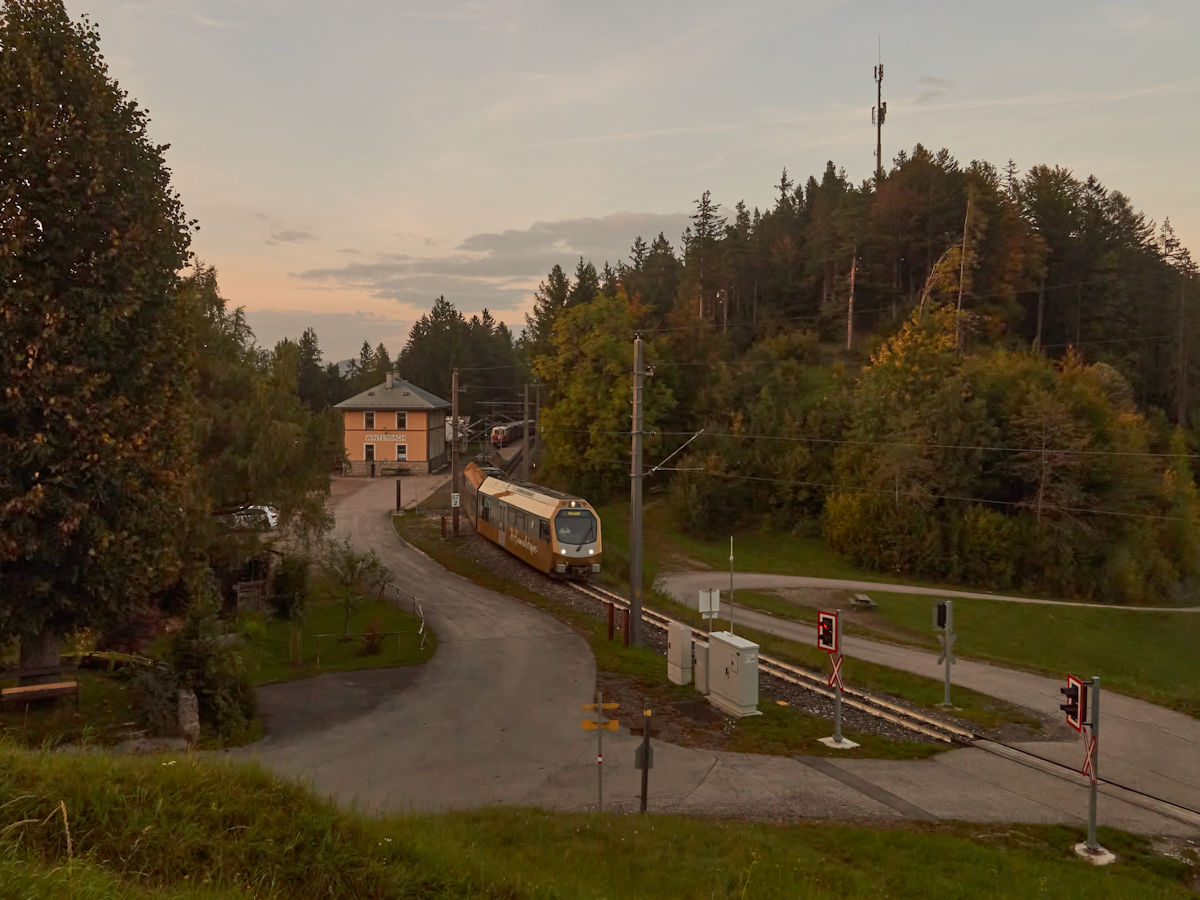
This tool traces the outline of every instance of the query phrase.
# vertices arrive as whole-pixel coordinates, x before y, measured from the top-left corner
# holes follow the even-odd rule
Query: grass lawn
[[[291,898],[436,897],[518,898],[531,897],[797,897],[877,900],[882,897],[1046,897],[1097,900],[1192,897],[1197,875],[1194,849],[1187,862],[1156,853],[1148,840],[1101,827],[1098,840],[1117,854],[1117,862],[1101,870],[1075,857],[1071,846],[1084,838],[1083,827],[943,824],[867,827],[835,821],[787,825],[693,820],[673,816],[558,813],[519,808],[381,817],[358,816],[249,765],[233,765],[191,755],[139,758],[30,752],[0,744],[0,804],[8,824],[0,848],[0,876],[7,895],[36,898],[211,897]]]
[[[391,603],[372,598],[360,599],[353,606],[349,621],[349,638],[343,637],[346,630],[344,605],[328,595],[310,601],[300,624],[280,619],[244,618],[240,624],[247,641],[247,669],[252,682],[258,684],[308,677],[319,673],[417,664],[428,660],[436,648],[437,640],[431,629],[426,629],[423,650],[418,632],[419,622],[413,615]],[[364,633],[379,632],[376,651],[370,653]]]
[[[39,701],[23,706],[6,705],[0,712],[0,738],[6,738],[26,747],[52,747],[69,743],[109,744],[139,729],[129,675],[122,671],[114,672],[85,668],[72,673],[64,673],[63,679],[79,682],[79,701],[77,710],[75,698],[69,697]],[[14,682],[5,682],[5,686],[15,686]]]
[[[1121,607],[1103,608],[1017,604],[969,598],[954,600],[954,626],[958,637],[955,648],[962,656],[990,660],[1025,669],[1063,677],[1069,672],[1086,679],[1099,674],[1103,686],[1200,717],[1200,668],[1195,663],[1200,640],[1200,613],[1172,612],[1144,612]],[[869,592],[879,605],[874,614],[911,634],[913,642],[934,648],[937,644],[930,626],[933,597]]]
[[[397,533],[447,568],[491,590],[528,602],[569,623],[590,642],[598,670],[632,678],[647,703],[658,706],[699,698],[693,687],[676,685],[667,681],[665,659],[651,648],[624,647],[620,640],[608,641],[605,622],[561,604],[519,584],[507,580],[476,560],[456,551],[453,541],[442,539],[438,523],[420,512],[393,517]],[[847,756],[847,750],[833,750],[819,743],[819,738],[830,736],[831,723],[827,718],[810,716],[800,711],[763,702],[759,706],[765,715],[737,720],[730,748],[745,752]],[[920,758],[947,749],[937,745],[899,741],[846,729],[846,736],[862,745],[849,756],[896,759]]]
[[[1200,646],[1200,614],[1192,612],[1149,612],[1123,607],[1100,608],[1007,603],[999,600],[960,598],[955,601],[956,652],[962,657],[993,661],[1021,669],[1058,676],[1071,672],[1085,678],[1100,675],[1105,686],[1200,718],[1200,669],[1194,665],[1195,648]],[[735,569],[743,571],[876,581],[884,576],[850,567],[815,539],[784,532],[760,530],[734,535]],[[646,505],[644,524],[645,542],[643,567],[648,584],[662,571],[700,566],[728,572],[729,540],[700,541],[682,534],[664,500],[658,498]],[[934,649],[937,645],[931,625],[933,597],[873,591],[866,592],[879,603],[880,628],[872,629],[868,619],[848,628],[849,633]],[[628,503],[602,506],[605,579],[616,588],[628,589]],[[791,603],[772,592],[738,591],[735,602],[780,616],[815,622],[815,609]],[[898,694],[917,701],[922,692]],[[898,576],[893,583],[912,584]],[[659,593],[654,602],[661,604],[666,599]]]

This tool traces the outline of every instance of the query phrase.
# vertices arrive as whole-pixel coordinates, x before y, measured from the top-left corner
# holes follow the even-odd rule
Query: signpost
[[[1089,778],[1089,807],[1087,840],[1075,847],[1076,853],[1102,865],[1113,860],[1113,855],[1098,844],[1096,835],[1097,819],[1099,713],[1100,697],[1100,677],[1095,675],[1088,683],[1073,675],[1068,675],[1066,687],[1059,688],[1066,701],[1059,706],[1065,714],[1067,724],[1082,734],[1085,753],[1080,772]]]
[[[699,610],[702,617],[705,621],[707,631],[711,632],[711,621],[718,616],[719,611],[720,593],[719,589],[703,589],[699,591]]]
[[[634,728],[630,731],[636,735],[640,730],[643,739],[642,744],[635,750],[635,768],[641,769],[641,789],[640,812],[644,814],[647,810],[648,788],[648,770],[653,767],[653,751],[650,744],[652,711],[644,708],[643,712],[644,720],[641,729]]]
[[[951,600],[935,601],[934,608],[934,628],[939,631],[937,636],[941,647],[941,652],[937,659],[937,664],[944,664],[944,706],[951,706],[950,690],[951,676],[951,665],[956,661],[952,650],[957,636],[953,630],[953,605]]]
[[[835,698],[834,734],[832,738],[822,738],[821,742],[828,746],[844,749],[858,747],[857,743],[843,738],[841,731],[841,713],[843,684],[842,673],[843,656],[841,652],[842,639],[840,617],[841,609],[834,612],[819,611],[818,615],[817,646],[830,654],[832,671],[827,683],[834,689]]]
[[[461,507],[460,500],[461,495],[460,492],[452,492],[451,497],[451,505],[452,509],[457,510]]]
[[[602,692],[597,692],[597,703],[580,705],[583,711],[595,711],[596,715],[595,719],[585,719],[580,722],[583,730],[593,730],[597,731],[598,744],[597,748],[598,798],[598,811],[602,811],[603,794],[602,789],[602,766],[603,762],[602,737],[604,731],[615,731],[619,729],[619,722],[615,719],[603,719],[604,711],[619,709],[619,703],[603,701]]]

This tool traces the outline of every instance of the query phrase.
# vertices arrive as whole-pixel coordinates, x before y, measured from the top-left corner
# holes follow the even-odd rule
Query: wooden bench
[[[53,682],[4,688],[0,688],[0,707],[9,704],[17,704],[72,695],[76,698],[76,708],[79,708],[79,686],[76,680],[61,680],[64,666],[52,666],[48,667],[0,670],[0,679],[54,676],[59,679]]]

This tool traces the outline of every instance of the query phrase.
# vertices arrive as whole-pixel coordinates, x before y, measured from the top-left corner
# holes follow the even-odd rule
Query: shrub
[[[170,646],[169,659],[174,675],[180,686],[192,688],[197,697],[201,721],[208,724],[221,739],[232,737],[253,722],[256,712],[253,690],[247,677],[243,658],[237,647],[236,636],[224,634],[215,599],[210,595],[197,600],[189,610],[186,621]]]
[[[378,619],[373,619],[366,627],[362,636],[362,647],[361,651],[362,655],[376,655],[381,652],[383,626]]]
[[[277,614],[282,618],[294,621],[302,621],[308,599],[310,567],[309,561],[305,557],[295,556],[285,556],[274,575],[272,603]]]

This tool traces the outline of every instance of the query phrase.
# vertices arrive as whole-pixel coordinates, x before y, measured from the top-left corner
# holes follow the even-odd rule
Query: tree
[[[531,360],[550,351],[553,327],[562,311],[566,309],[571,291],[571,284],[561,266],[557,264],[552,268],[545,281],[541,282],[534,294],[533,312],[525,315],[526,326],[522,334],[521,343],[526,355]]]
[[[341,443],[340,419],[326,406],[315,412],[300,398],[299,381],[302,372],[305,336],[299,344],[285,339],[269,352],[258,350],[240,308],[229,310],[219,290],[214,268],[201,265],[182,282],[179,295],[202,317],[196,337],[206,350],[196,360],[196,381],[198,409],[195,504],[205,509],[229,509],[252,502],[276,505],[293,532],[304,538],[319,534],[327,524],[324,508],[331,457],[336,459]],[[241,564],[248,552],[258,547],[258,537],[222,531],[206,515],[204,536],[193,543],[217,567]]]
[[[391,571],[380,559],[373,549],[359,554],[348,539],[329,542],[326,548],[324,560],[325,567],[342,591],[342,602],[344,610],[344,636],[348,638],[350,617],[362,593],[380,591],[391,577]]]
[[[191,497],[193,343],[189,330],[195,320],[176,298],[177,272],[187,261],[191,230],[163,160],[163,150],[147,138],[148,117],[107,74],[94,24],[71,22],[60,0],[8,0],[0,12],[0,258],[4,311],[0,334],[0,518],[0,636],[19,636],[23,665],[57,661],[58,638],[76,628],[103,623],[146,604],[180,578]]]
[[[298,343],[299,357],[298,382],[298,391],[301,401],[313,411],[319,411],[330,403],[329,383],[322,362],[322,354],[315,330],[309,327],[303,333]]]
[[[616,297],[601,295],[590,303],[569,309],[554,327],[552,353],[534,358],[533,367],[540,380],[551,387],[555,400],[543,409],[541,438],[545,449],[545,465],[553,478],[581,493],[601,494],[627,482],[634,330],[637,313],[620,288]],[[645,430],[653,431],[675,403],[672,393],[659,379],[647,379],[643,393]],[[646,361],[661,362],[663,354],[656,340],[646,340]]]

